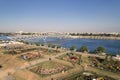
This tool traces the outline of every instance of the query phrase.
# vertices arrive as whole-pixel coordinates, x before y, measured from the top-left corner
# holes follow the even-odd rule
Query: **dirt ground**
[[[42,80],[42,79],[40,76],[35,73],[32,72],[26,69],[26,64],[27,66],[30,62],[26,61],[23,60],[18,58],[19,54],[17,55],[11,56],[13,55],[7,54],[1,54],[1,51],[0,54],[0,65],[2,65],[2,69],[0,69],[0,80]],[[66,52],[62,53],[64,52],[61,53],[54,56],[51,56],[51,58],[55,61],[60,63],[69,65],[69,66],[73,67],[71,63],[69,62],[57,59],[55,58],[57,57],[64,54],[64,53],[68,53]],[[71,74],[71,72],[73,73],[79,71],[83,70],[82,69],[81,65],[84,65],[82,64],[80,65],[76,65],[74,68],[74,69],[69,71],[64,74],[65,75],[65,77]],[[49,58],[49,56],[48,55],[44,55],[45,57],[46,58],[42,59],[31,61],[31,64],[34,65],[41,62],[47,61]],[[109,74],[109,72],[108,71],[104,71],[104,72],[100,70],[96,69],[95,69],[88,67],[87,70],[90,71],[92,70],[99,74],[100,73],[106,74],[105,73]],[[83,63],[87,63],[88,64],[90,63],[88,59],[88,55],[83,55],[82,57]],[[57,74],[52,77],[54,77],[59,76],[56,78],[60,77],[59,78],[64,77],[62,76],[63,74],[59,73],[61,74]],[[119,78],[119,74],[117,75],[115,74],[111,74],[108,76],[113,77],[115,76],[113,75],[116,75],[117,79]],[[4,79],[7,77],[12,77],[15,79]],[[47,80],[49,80],[49,76],[48,79],[46,79]],[[44,80],[45,80],[45,79],[43,79]]]
[[[15,72],[13,75],[13,77],[17,80],[40,80],[40,76],[36,75],[36,74],[31,72],[28,70],[22,70]]]

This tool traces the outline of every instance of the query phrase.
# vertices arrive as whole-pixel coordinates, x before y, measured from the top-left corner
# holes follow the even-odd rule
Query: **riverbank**
[[[80,38],[93,39],[98,39],[111,40],[120,40],[120,37],[112,37],[100,36],[69,36],[72,38]]]

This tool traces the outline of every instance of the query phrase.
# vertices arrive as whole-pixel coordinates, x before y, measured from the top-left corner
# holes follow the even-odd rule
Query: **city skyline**
[[[14,32],[18,31],[33,32],[48,32],[52,31],[59,32],[120,32],[120,1],[118,0],[0,0],[0,32]]]

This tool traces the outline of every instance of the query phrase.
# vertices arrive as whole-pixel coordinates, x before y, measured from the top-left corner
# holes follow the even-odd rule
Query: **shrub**
[[[88,46],[82,46],[80,49],[81,52],[88,52],[89,51],[87,47]]]
[[[101,46],[97,47],[98,48],[94,51],[97,53],[101,53],[105,52],[105,48]]]
[[[71,46],[70,49],[72,51],[76,49],[76,46]]]

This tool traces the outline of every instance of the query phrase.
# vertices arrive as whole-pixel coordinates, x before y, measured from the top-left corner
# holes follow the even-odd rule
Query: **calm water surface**
[[[89,51],[94,51],[98,46],[102,46],[106,48],[106,52],[108,53],[112,53],[115,54],[120,53],[120,40],[106,40],[92,39],[76,39],[66,38],[68,39],[64,38],[63,39],[57,38],[46,38],[46,40],[40,38],[36,38],[36,39],[27,40],[26,38],[26,41],[31,42],[40,42],[49,43],[58,44],[62,46],[63,47],[68,48],[72,46],[76,46],[78,49],[82,46],[85,45],[91,50]]]
[[[32,42],[32,43],[35,42],[39,42],[49,44],[49,43],[58,44],[62,46],[63,47],[68,48],[72,46],[76,46],[78,49],[82,46],[85,45],[91,50],[89,51],[94,51],[98,46],[102,46],[106,48],[106,52],[108,53],[112,53],[115,54],[120,53],[120,40],[106,40],[92,39],[79,39],[65,38],[54,38],[48,37],[46,38],[41,38],[29,39],[25,39],[25,41]],[[5,36],[1,36],[3,37],[0,37],[0,39],[5,39],[5,40],[9,39]]]

